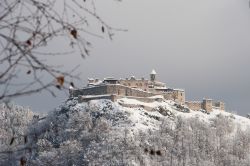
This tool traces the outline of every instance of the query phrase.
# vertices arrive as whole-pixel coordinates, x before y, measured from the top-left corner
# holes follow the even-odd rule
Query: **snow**
[[[104,80],[116,80],[118,79],[114,79],[116,78],[112,76],[110,77],[105,77]]]
[[[153,69],[151,73],[152,74],[154,75],[157,74],[155,70]]]
[[[135,99],[123,98],[119,99],[116,101],[119,103],[131,105],[136,106],[147,106],[152,108],[156,107],[161,103],[154,101],[156,102],[148,103],[142,102]]]
[[[180,91],[184,92],[186,90],[178,88],[177,88],[172,89],[176,91]]]
[[[170,156],[173,155],[173,161],[179,161],[176,153],[181,151],[186,147],[192,147],[184,150],[199,155],[205,155],[199,151],[205,152],[207,146],[215,150],[218,146],[223,147],[222,155],[228,159],[232,158],[234,163],[238,162],[236,155],[243,153],[246,157],[250,150],[242,148],[249,142],[250,130],[250,119],[245,118],[231,113],[215,109],[209,114],[205,112],[191,110],[183,112],[187,107],[181,107],[173,101],[169,100],[165,100],[150,102],[144,102],[129,98],[122,98],[115,102],[105,99],[91,100],[87,102],[78,102],[77,98],[72,98],[67,101],[55,111],[48,114],[46,118],[40,121],[34,122],[29,127],[29,142],[26,146],[37,147],[38,154],[34,155],[30,154],[33,162],[37,165],[44,165],[45,161],[53,162],[53,165],[72,165],[72,161],[76,165],[82,165],[82,161],[91,163],[88,165],[122,165],[120,161],[124,161],[128,165],[141,165],[138,159],[134,160],[138,154],[145,165],[170,165]],[[159,150],[163,153],[162,160],[163,163],[157,163],[162,156],[156,156],[149,153],[149,150]],[[195,157],[187,153],[186,157],[188,165],[192,165]],[[213,163],[214,160],[203,156],[204,163]],[[231,151],[232,147],[236,147],[234,156],[227,156]],[[149,97],[152,99],[162,98],[162,95]],[[5,113],[1,112],[2,117],[11,111],[6,111]],[[215,152],[208,150],[209,156]],[[243,163],[249,163],[250,160],[245,159]],[[224,140],[218,144],[216,140]],[[239,132],[238,128],[246,132]],[[9,136],[5,133],[0,130],[2,134]],[[71,161],[65,159],[71,158]],[[200,145],[196,143],[200,141]],[[123,156],[120,156],[121,152]]]
[[[224,115],[225,116],[232,117],[234,119],[233,123],[234,121],[235,125],[240,126],[240,127],[243,131],[247,129],[248,128],[250,128],[250,119],[249,119],[245,117],[240,116],[235,114],[223,111],[217,110],[219,109],[215,109],[211,112],[210,116],[213,116],[214,117],[220,114]]]
[[[164,99],[163,95],[157,95],[153,96],[149,97],[149,98],[158,99]]]
[[[112,95],[110,94],[106,94],[102,95],[85,95],[81,97],[85,99],[90,98],[94,98],[107,97]]]
[[[175,103],[175,102],[168,100],[163,100],[163,102],[153,101],[155,102],[148,103],[136,100],[136,99],[123,98],[119,99],[118,99],[117,103],[123,106],[120,107],[126,110],[126,111],[130,113],[132,121],[139,123],[140,119],[142,122],[147,121],[143,115],[146,111],[149,114],[154,115],[160,117],[164,117],[158,112],[153,110],[158,107],[161,106],[169,110],[176,116],[180,116],[187,119],[194,118],[196,118],[206,123],[209,123],[219,115],[222,115],[226,117],[230,117],[233,121],[235,125],[240,127],[243,131],[249,128],[250,128],[250,119],[224,111],[222,111],[218,109],[213,109],[213,111],[208,114],[204,113],[200,111],[196,111],[190,110],[190,112],[189,113],[178,111],[178,109],[174,107]],[[157,96],[153,96],[149,98],[163,98],[163,96],[159,95]],[[140,125],[138,124],[137,128],[138,127],[142,129],[146,126],[141,124]],[[157,130],[157,128],[156,124],[152,127]],[[147,111],[150,107],[151,111]],[[127,107],[132,107],[130,108]]]
[[[75,88],[74,87],[70,85],[69,88],[69,90],[75,90]]]
[[[157,120],[153,119],[146,115],[156,116],[160,117],[162,115],[155,113],[150,113],[146,114],[144,113],[148,112],[141,108],[136,109],[134,108],[123,108],[124,111],[129,114],[129,119],[131,120],[134,125],[133,124],[132,128],[138,131],[140,130],[144,130],[151,129],[155,130],[159,129],[158,127]]]

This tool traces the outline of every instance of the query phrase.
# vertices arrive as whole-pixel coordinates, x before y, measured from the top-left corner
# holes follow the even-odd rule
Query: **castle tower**
[[[204,109],[209,112],[213,111],[212,110],[212,101],[213,103],[212,99],[203,99],[203,109]]]
[[[154,68],[150,74],[150,79],[153,83],[156,79],[156,70],[155,72]]]

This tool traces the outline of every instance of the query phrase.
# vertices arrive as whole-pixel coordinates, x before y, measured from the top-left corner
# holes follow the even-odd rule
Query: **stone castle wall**
[[[184,104],[185,102],[185,92],[183,91],[175,90],[173,93],[173,99],[180,102],[180,103]]]
[[[174,90],[174,91],[165,92],[161,93],[161,92],[159,93],[158,91],[158,94],[163,95],[166,100],[173,100],[180,103],[181,104],[185,104],[185,92],[183,91]]]
[[[177,91],[165,92],[164,93],[160,92],[152,92],[140,90],[141,89],[132,88],[125,86],[117,84],[107,84],[105,85],[96,86],[92,87],[88,87],[83,89],[75,90],[71,90],[70,92],[70,96],[73,97],[83,96],[94,95],[98,95],[113,94],[119,96],[128,96],[139,97],[144,98],[153,96],[158,95],[163,95],[166,100],[173,100],[183,104],[185,103],[185,93],[181,91]]]
[[[131,88],[121,85],[106,85],[107,87],[107,93],[110,94],[115,94],[125,96],[143,97],[147,97],[154,96],[155,94],[148,92],[137,89]]]
[[[211,112],[213,107],[213,101],[210,99],[204,99],[203,102],[203,109],[209,112]]]
[[[133,79],[128,79],[130,80],[126,79],[128,80],[119,80],[119,83],[122,85],[133,88],[139,88],[145,91],[148,91],[148,82],[149,82],[148,80],[140,79],[141,80]]]
[[[115,101],[119,98],[126,96],[137,98],[138,100],[146,102],[150,102],[153,101],[147,97],[149,97],[157,95],[163,95],[163,97],[167,100],[173,100],[180,103],[181,104],[186,104],[190,109],[194,110],[198,110],[203,109],[209,112],[211,112],[213,108],[219,109],[221,110],[225,110],[225,104],[222,102],[213,102],[212,100],[208,99],[203,99],[205,100],[199,102],[189,101],[185,102],[185,92],[180,90],[174,90],[165,92],[155,91],[154,92],[144,91],[140,89],[133,88],[118,84],[105,84],[107,85],[102,85],[84,88],[85,89],[74,90],[70,90],[70,96],[73,97],[83,96],[80,100],[85,101],[92,99],[98,99],[102,98],[105,99],[109,99],[113,101]],[[95,96],[97,97],[91,97],[91,95]],[[109,95],[110,96],[105,96],[105,95]]]
[[[201,106],[203,105],[201,101],[187,101],[185,104],[191,109],[196,111],[204,108]]]
[[[122,85],[113,84],[115,85],[109,84],[111,85],[103,85],[92,87],[90,87],[78,90],[71,90],[70,93],[72,97],[77,97],[80,95],[97,95],[112,94],[124,96],[144,97],[148,97],[156,95],[153,93],[148,92],[137,89],[130,88]]]
[[[203,109],[209,112],[211,112],[213,108],[214,109],[225,110],[225,104],[222,102],[215,102],[210,99],[205,99],[202,101],[188,101],[184,103],[191,109],[194,110],[198,110]]]
[[[107,86],[97,86],[93,87],[89,87],[81,89],[74,90],[70,90],[70,96],[77,97],[80,95],[97,95],[104,94],[108,94]]]
[[[100,95],[96,96],[92,95],[94,96],[86,96],[88,97],[84,96],[78,96],[78,101],[79,103],[83,102],[87,102],[91,100],[92,100],[107,99],[113,101],[113,102],[117,100],[115,99],[117,99],[115,95]]]
[[[172,93],[168,92],[170,93],[164,93],[162,94],[166,100],[173,100],[173,96]]]
[[[225,103],[219,101],[217,102],[213,102],[213,108],[221,110],[225,110]]]

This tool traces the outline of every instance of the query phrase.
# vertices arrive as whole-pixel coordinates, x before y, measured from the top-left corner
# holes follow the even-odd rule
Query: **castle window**
[[[129,86],[132,84],[128,83],[128,87]]]
[[[140,83],[139,86],[142,86],[142,83]]]

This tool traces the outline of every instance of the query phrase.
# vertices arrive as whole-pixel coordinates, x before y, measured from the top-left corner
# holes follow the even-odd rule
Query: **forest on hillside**
[[[46,118],[42,118],[37,115],[34,116],[30,110],[22,109],[15,107],[10,108],[5,107],[1,107],[1,115],[0,119],[10,119],[0,122],[1,129],[0,136],[1,140],[6,140],[1,142],[0,163],[4,165],[69,165],[147,165],[194,166],[248,166],[250,162],[250,128],[234,124],[235,115],[227,116],[223,114],[219,114],[208,123],[203,121],[198,117],[172,116],[164,116],[156,118],[158,116],[152,116],[144,110],[132,110],[139,111],[145,118],[152,119],[159,125],[158,129],[150,127],[151,123],[143,122],[147,129],[138,127],[132,120],[133,116],[111,101],[105,100],[101,100],[96,103],[89,102],[80,104],[75,100],[69,100],[54,111],[48,114]],[[21,128],[16,129],[17,122]]]

